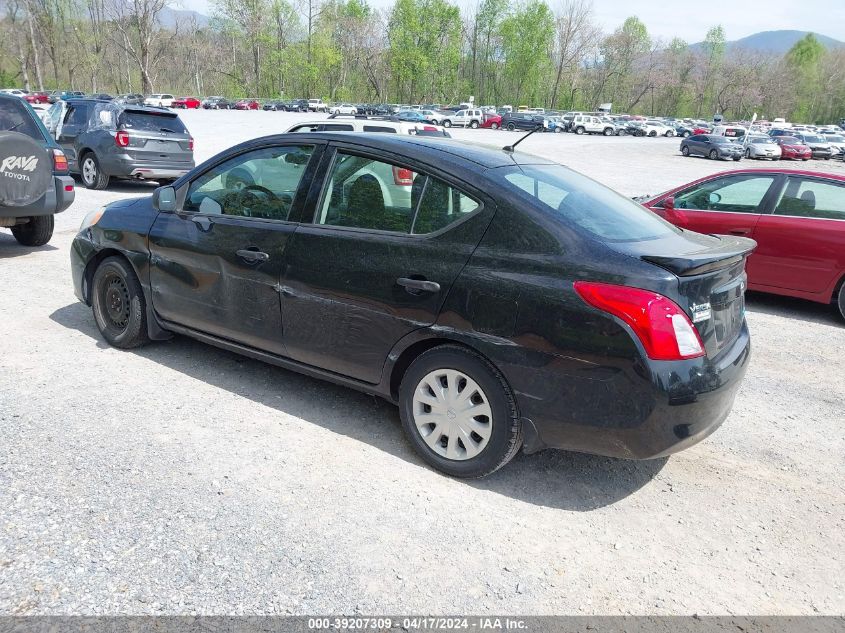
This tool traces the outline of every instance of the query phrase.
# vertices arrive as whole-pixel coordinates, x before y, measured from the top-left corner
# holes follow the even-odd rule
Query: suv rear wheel
[[[12,233],[18,243],[24,246],[41,246],[47,244],[52,236],[54,228],[54,215],[39,216],[31,217],[27,223],[11,227]]]
[[[97,160],[93,153],[88,153],[83,156],[81,166],[81,178],[84,185],[87,189],[102,190],[108,186],[110,178],[101,171]]]
[[[608,136],[614,135],[613,134],[613,128],[607,127],[603,130],[603,135]]]
[[[403,377],[399,395],[400,415],[404,429],[416,451],[426,462],[445,473],[456,477],[477,478],[490,474],[509,462],[522,446],[522,429],[512,392],[500,372],[485,359],[469,349],[453,345],[444,345],[425,352],[412,363]]]
[[[507,128],[507,130],[512,131],[516,130],[515,129],[515,127],[514,123],[508,123]]]
[[[136,274],[127,261],[121,257],[108,257],[99,265],[94,274],[92,282],[92,307],[97,327],[108,342],[115,347],[126,349],[136,347],[148,342],[146,322],[146,309],[144,295]]]
[[[838,296],[838,307],[841,314],[844,319],[845,317],[845,281],[844,279],[842,284],[841,284]]]
[[[470,128],[475,129],[477,129],[479,126],[479,122],[476,120],[474,120],[470,122]]]

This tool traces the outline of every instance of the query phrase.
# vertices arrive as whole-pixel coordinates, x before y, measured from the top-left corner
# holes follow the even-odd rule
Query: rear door
[[[66,155],[71,171],[78,171],[78,157],[77,138],[87,130],[90,110],[90,102],[69,101],[71,102],[64,102],[63,115],[57,127],[56,136],[57,141]]]
[[[139,109],[126,109],[118,117],[118,129],[129,133],[129,145],[124,150],[138,165],[153,165],[160,163],[168,166],[182,164],[186,170],[193,168],[193,153],[191,137],[181,120],[175,113],[163,111],[159,112]]]
[[[820,300],[828,301],[839,280],[845,275],[845,183],[817,177],[788,175],[779,190],[772,214],[762,216],[753,235],[759,244],[751,259],[756,260],[755,275],[749,280],[756,285],[821,295]]]
[[[279,280],[285,267],[287,246],[296,226],[322,145],[311,143],[269,145],[248,150],[211,167],[178,190],[182,205],[176,213],[159,213],[149,233],[151,268],[152,303],[157,314],[165,320],[199,331],[281,355],[285,355],[279,294]]]
[[[492,201],[483,193],[456,181],[432,166],[415,166],[393,155],[339,142],[324,158],[322,189],[315,185],[311,193],[316,212],[311,222],[302,222],[288,248],[286,274],[282,281],[282,309],[285,326],[285,343],[289,355],[298,361],[371,383],[379,382],[386,358],[396,342],[411,331],[434,323],[447,293],[482,236],[494,212]]]

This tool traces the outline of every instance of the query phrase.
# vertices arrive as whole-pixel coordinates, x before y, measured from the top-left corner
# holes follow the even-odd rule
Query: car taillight
[[[56,149],[52,149],[53,159],[54,171],[59,172],[67,172],[69,168],[67,159],[65,155],[62,150]]]
[[[573,288],[585,302],[598,309],[618,317],[631,327],[642,343],[649,358],[656,360],[682,360],[703,356],[705,352],[700,336],[690,320],[680,307],[669,299],[655,292],[624,286],[593,282],[576,281]]]
[[[194,149],[194,140],[193,138],[189,138],[188,145],[188,149],[191,151],[195,150]]]
[[[128,147],[130,142],[129,134],[124,131],[117,131],[115,138],[116,145],[120,147]]]
[[[414,173],[411,169],[402,168],[394,166],[393,168],[394,184],[399,185],[404,185],[409,186],[413,184]]]

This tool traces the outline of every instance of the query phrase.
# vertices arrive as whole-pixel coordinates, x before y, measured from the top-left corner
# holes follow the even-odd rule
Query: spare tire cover
[[[51,157],[43,143],[39,143],[28,136],[15,132],[0,131],[0,206],[16,207],[29,205],[40,199],[52,185],[53,167]]]

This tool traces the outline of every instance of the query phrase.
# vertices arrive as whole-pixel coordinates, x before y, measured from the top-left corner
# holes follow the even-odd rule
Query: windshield
[[[784,144],[800,144],[800,142],[797,138],[789,136],[782,136],[777,138]]]
[[[710,136],[709,139],[712,143],[720,144],[729,143],[731,142],[728,138],[720,136]]]
[[[119,126],[123,129],[127,130],[150,131],[155,132],[166,131],[178,133],[185,133],[187,130],[179,118],[174,114],[167,112],[158,113],[134,111],[129,110],[122,113],[119,120]]]
[[[768,138],[755,138],[750,141],[755,144],[773,144],[774,142],[772,139]]]
[[[818,136],[812,135],[804,135],[804,138],[805,142],[819,143],[823,143],[827,141]]]
[[[607,242],[627,242],[656,239],[680,230],[635,202],[588,178],[559,165],[517,165],[501,168],[504,179],[513,190],[535,202],[555,217],[578,226]]]
[[[826,138],[828,142],[832,142],[839,143],[845,142],[845,137],[837,135],[827,135]]]

